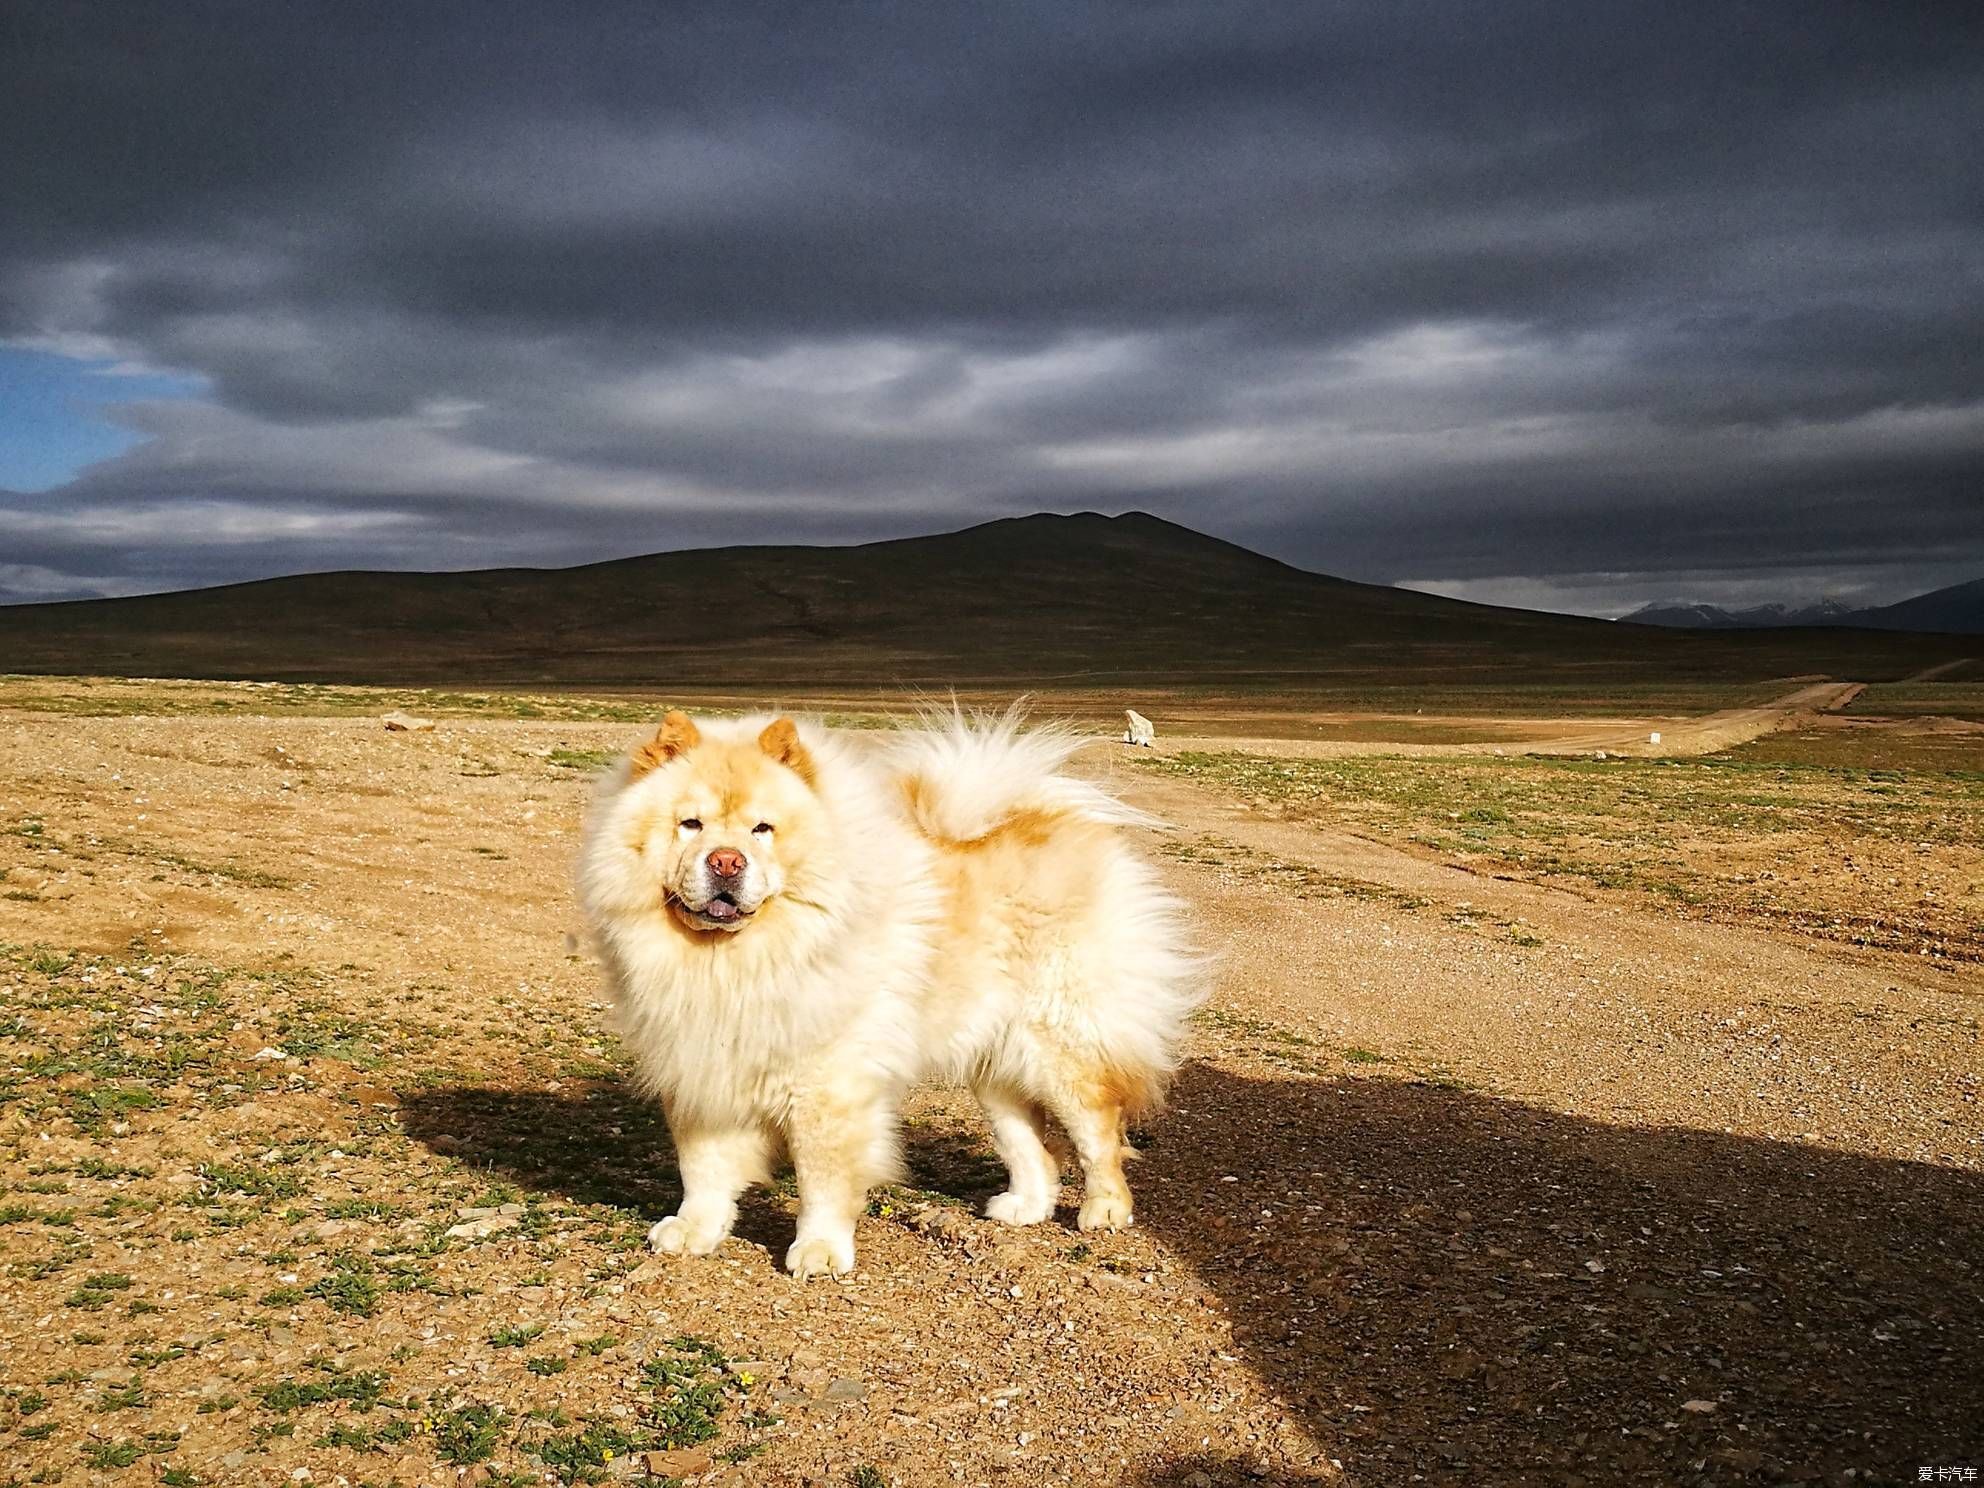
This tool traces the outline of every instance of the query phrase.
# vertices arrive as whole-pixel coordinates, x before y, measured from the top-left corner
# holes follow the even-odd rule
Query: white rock
[[[447,1238],[482,1239],[516,1227],[519,1222],[518,1216],[499,1214],[454,1226],[445,1231]]]

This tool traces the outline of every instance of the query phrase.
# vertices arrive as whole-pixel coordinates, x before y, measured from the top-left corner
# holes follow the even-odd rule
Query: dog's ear
[[[636,749],[632,757],[635,775],[639,776],[663,764],[690,749],[700,741],[700,732],[692,719],[680,710],[668,712],[654,737]]]
[[[758,745],[763,752],[775,761],[785,765],[811,784],[815,776],[815,762],[800,737],[796,725],[791,718],[781,717],[765,727],[758,737]]]

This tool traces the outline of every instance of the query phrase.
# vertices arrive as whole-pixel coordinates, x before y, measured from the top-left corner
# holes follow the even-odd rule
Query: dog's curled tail
[[[906,732],[891,754],[910,818],[927,837],[957,845],[970,845],[1028,821],[1073,820],[1112,826],[1154,825],[1156,820],[1096,787],[1060,772],[1085,739],[1067,729],[1053,725],[1026,727],[1018,704],[998,715],[967,714],[956,708],[926,711],[921,728]]]

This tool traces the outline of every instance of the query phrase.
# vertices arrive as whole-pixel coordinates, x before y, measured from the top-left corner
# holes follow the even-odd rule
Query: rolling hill
[[[1296,690],[1437,679],[1452,687],[1617,685],[1672,680],[1728,681],[1812,673],[1886,679],[1965,653],[1958,641],[1828,630],[1693,634],[1478,605],[1315,574],[1148,515],[1028,515],[941,535],[842,547],[763,546],[663,553],[566,569],[508,569],[458,573],[334,572],[135,598],[0,607],[0,671],[460,686],[816,690],[829,686],[1054,688],[1090,685],[1208,685]]]
[[[1856,611],[1848,623],[1880,629],[1947,632],[1984,636],[1984,578],[1926,593],[1891,605]]]

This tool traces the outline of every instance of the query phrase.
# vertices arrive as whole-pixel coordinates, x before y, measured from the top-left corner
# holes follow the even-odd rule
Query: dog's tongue
[[[736,919],[740,913],[738,906],[729,900],[722,898],[716,898],[709,901],[702,912],[710,919],[726,922]]]

